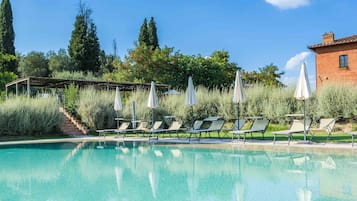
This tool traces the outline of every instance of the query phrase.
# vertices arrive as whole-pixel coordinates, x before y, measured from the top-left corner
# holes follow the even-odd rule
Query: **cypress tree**
[[[87,62],[88,70],[89,70],[93,72],[98,72],[100,67],[100,53],[101,53],[99,41],[97,34],[95,23],[91,22],[89,28],[87,38],[87,44],[86,42],[87,49],[86,47],[88,54],[87,58]]]
[[[76,19],[69,44],[68,51],[72,65],[74,66],[74,70],[85,70],[86,68],[86,46],[85,46],[87,38],[86,39],[87,31],[87,24],[84,16],[80,14],[76,16]]]
[[[12,10],[11,5],[9,0],[3,0],[1,4],[0,13],[0,52],[4,55],[15,55],[15,50],[14,43],[15,35],[13,27],[13,21]],[[16,72],[16,66],[17,64],[15,60],[12,60],[3,64],[8,71]]]
[[[140,29],[139,37],[138,42],[139,40],[139,45],[142,46],[144,45],[149,46],[150,44],[148,32],[147,22],[146,18],[145,18],[143,23]]]
[[[73,65],[75,70],[87,71],[98,72],[100,65],[99,59],[100,49],[99,41],[97,36],[96,27],[90,18],[91,10],[87,8],[84,4],[80,3],[80,11],[76,18],[70,41],[68,48],[68,51],[72,65]]]
[[[154,49],[159,48],[159,46],[157,32],[156,24],[153,17],[151,17],[148,27],[148,33],[149,43],[153,48]]]

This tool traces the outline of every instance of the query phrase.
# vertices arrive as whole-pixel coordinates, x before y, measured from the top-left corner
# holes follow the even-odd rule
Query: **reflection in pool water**
[[[165,200],[176,201],[190,200],[245,201],[258,200],[289,201],[296,200],[300,201],[321,200],[357,200],[357,156],[352,154],[346,155],[299,153],[291,153],[260,151],[242,150],[236,147],[229,149],[218,149],[198,148],[193,145],[183,147],[171,145],[122,144],[119,146],[114,143],[100,144],[105,148],[101,148],[95,143],[60,143],[52,144],[23,145],[0,147],[0,200],[117,200],[133,201],[138,200]]]

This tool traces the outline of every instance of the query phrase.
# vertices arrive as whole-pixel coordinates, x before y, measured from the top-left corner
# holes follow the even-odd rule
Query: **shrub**
[[[233,98],[230,96],[232,93],[228,91],[213,90],[209,90],[203,87],[198,87],[196,91],[197,100],[197,104],[193,106],[193,114],[195,119],[201,119],[205,118],[209,116],[221,116],[227,119],[236,118],[236,113],[233,105],[231,99]],[[186,105],[185,104],[185,93],[181,92],[180,94],[176,95],[171,95],[163,97],[163,108],[170,114],[176,116],[176,118],[180,119],[186,122],[191,122],[191,112],[192,108]]]
[[[3,71],[5,72],[0,72],[0,102],[4,100],[6,95],[5,94],[5,85],[10,82],[17,79],[17,75],[15,73],[11,72]],[[1,54],[0,56],[1,58]]]
[[[166,95],[160,98],[162,104],[162,108],[164,108],[167,112],[168,114],[173,115],[178,119],[185,121],[190,119],[191,118],[190,114],[191,110],[191,108],[185,105],[185,96],[184,92],[180,92],[180,94],[170,95]]]
[[[274,122],[285,123],[287,119],[285,116],[286,114],[297,113],[302,113],[303,111],[298,110],[298,104],[297,100],[293,97],[294,90],[290,88],[269,88],[271,89],[265,91],[269,91],[269,93],[265,99],[261,102],[262,108],[262,114],[272,121]]]
[[[33,135],[52,134],[58,130],[61,123],[63,119],[63,115],[59,111],[59,107],[56,98],[52,97],[48,98],[38,98],[30,99],[24,97],[12,98],[7,100],[0,105],[0,135]]]
[[[152,118],[152,109],[148,108],[147,105],[148,98],[149,94],[149,92],[150,91],[138,89],[140,90],[133,91],[130,96],[127,100],[125,104],[123,109],[123,113],[124,117],[128,119],[132,119],[132,102],[135,101],[135,107],[136,119],[139,120],[145,120],[150,121]],[[166,107],[164,110],[164,100],[163,98],[159,96],[159,107],[154,109],[154,115],[155,121],[158,120],[164,120],[164,116],[168,115],[169,113],[168,114]]]
[[[70,84],[69,86],[65,88],[64,92],[65,96],[64,102],[64,106],[68,112],[73,113],[71,114],[76,114],[77,104],[79,97],[79,90],[78,86],[74,85],[75,84]]]
[[[206,88],[202,87],[198,87],[196,94],[197,98],[197,103],[194,107],[194,111],[195,119],[201,119],[205,118],[209,116],[217,116],[218,114],[218,105],[220,97],[220,92],[217,90],[209,90]]]
[[[246,89],[247,101],[247,102],[243,104],[244,106],[244,116],[254,116],[261,115],[263,112],[264,107],[263,102],[270,97],[269,96],[269,92],[268,88],[261,85],[253,85],[255,86]]]
[[[83,123],[84,123],[92,130],[107,128],[115,128],[115,119],[114,119],[117,115],[114,109],[114,98],[115,94],[111,90],[110,92],[106,91],[96,91],[93,87],[89,87],[80,91],[79,96],[78,107],[77,112],[81,119]]]
[[[322,87],[319,90],[317,94],[317,101],[318,109],[316,115],[320,116],[329,117],[337,117],[341,116],[346,118],[350,118],[357,115],[357,110],[356,106],[357,102],[357,87],[351,84],[336,84],[332,85],[326,85]]]
[[[256,85],[246,89],[247,99],[245,103],[240,104],[241,112],[242,117],[258,116],[262,115],[268,118],[275,123],[285,124],[290,118],[285,116],[286,114],[303,113],[303,101],[296,100],[293,95],[295,88],[287,88],[267,87]],[[312,97],[306,101],[306,114],[316,120],[322,117],[336,117],[341,116],[347,118],[353,117],[357,115],[357,98],[356,87],[350,86],[327,86],[320,89],[318,94]],[[92,89],[80,93],[80,103],[77,110],[81,117],[90,127],[95,129],[113,127],[115,124],[114,117],[116,116],[113,108],[114,92],[96,92]],[[211,116],[221,116],[228,120],[237,118],[237,105],[232,103],[232,90],[219,90],[215,89],[211,90],[199,86],[196,91],[197,99],[197,104],[193,106],[194,119],[202,119]],[[181,92],[180,94],[176,95],[159,96],[159,107],[155,109],[155,120],[163,120],[165,115],[172,115],[189,125],[191,121],[191,107],[185,106],[185,93]],[[141,120],[151,120],[152,111],[147,106],[147,100],[149,92],[145,90],[137,90],[133,92],[129,92],[127,97],[122,97],[124,105],[123,110],[120,115],[127,119],[132,119],[132,101],[135,101],[136,111],[136,119]]]
[[[100,77],[96,77],[92,72],[74,71],[73,72],[69,71],[56,71],[52,73],[52,77],[54,78],[65,79],[84,80],[91,81],[101,81],[104,80]]]

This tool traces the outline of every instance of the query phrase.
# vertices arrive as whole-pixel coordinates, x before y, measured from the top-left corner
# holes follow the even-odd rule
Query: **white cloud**
[[[310,0],[266,0],[264,1],[270,4],[279,8],[280,9],[292,9],[297,8],[299,7],[308,5],[310,2]]]
[[[285,69],[288,70],[296,69],[296,68],[300,67],[301,63],[312,53],[306,51],[304,52],[302,52],[290,58],[287,62],[285,66]]]
[[[296,73],[297,75],[295,76],[283,76],[281,80],[283,84],[284,84],[289,87],[296,87],[297,81],[298,79],[298,73]],[[309,78],[310,87],[312,91],[315,91],[316,87],[316,82],[315,77],[314,75],[310,75]]]

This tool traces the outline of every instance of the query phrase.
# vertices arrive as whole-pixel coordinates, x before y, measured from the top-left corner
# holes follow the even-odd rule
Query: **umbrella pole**
[[[152,128],[153,130],[154,120],[154,109],[152,107]]]
[[[116,111],[117,115],[117,129],[119,129],[119,122],[120,124],[119,119],[119,113],[117,112]]]
[[[237,129],[238,131],[240,127],[239,123],[240,109],[240,105],[238,101],[237,108]],[[233,133],[232,135],[232,141],[233,139]],[[239,133],[238,135],[238,140],[239,138]]]
[[[239,123],[240,115],[240,105],[238,102],[237,107],[237,130],[241,130],[239,129],[240,127]]]
[[[194,119],[193,106],[191,106],[191,122],[192,130],[194,127]]]
[[[304,102],[306,102],[304,98],[303,102],[304,106],[304,141],[306,141],[306,103]]]

